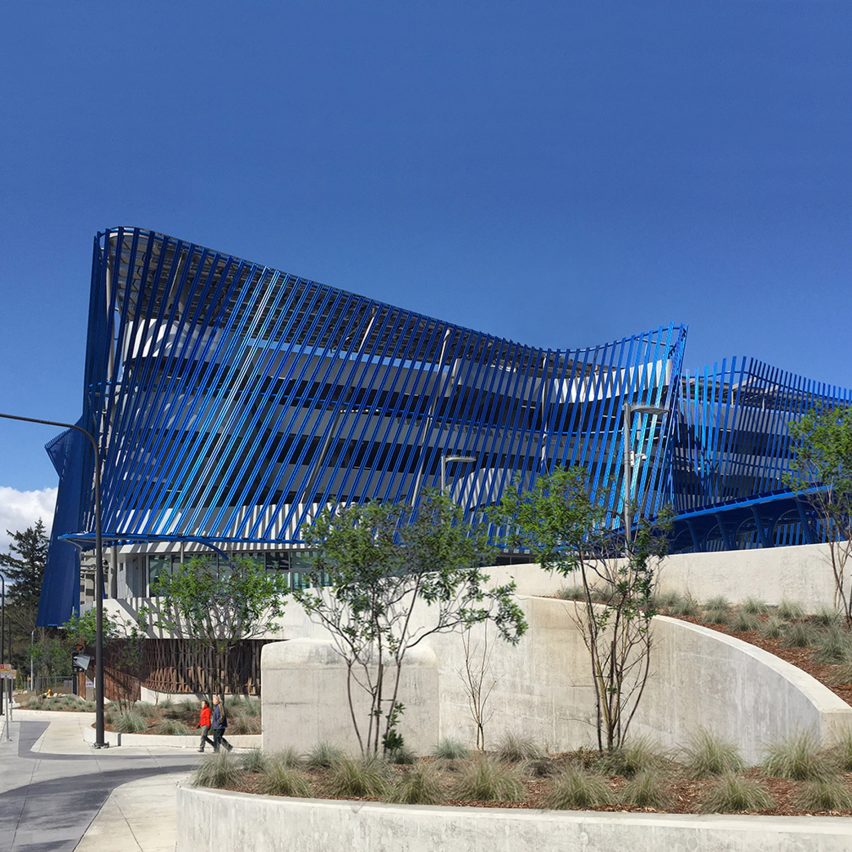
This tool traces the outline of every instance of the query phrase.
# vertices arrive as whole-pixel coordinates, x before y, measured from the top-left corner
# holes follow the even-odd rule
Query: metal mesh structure
[[[752,511],[753,529],[732,530],[717,517],[720,508],[779,493],[790,450],[785,428],[792,417],[821,400],[851,401],[850,391],[818,385],[748,359],[732,360],[698,374],[682,374],[686,328],[671,325],[596,347],[560,350],[535,348],[424,316],[141,228],[117,228],[98,234],[94,243],[82,424],[100,439],[104,536],[111,543],[198,542],[260,549],[299,545],[304,526],[322,506],[369,500],[404,501],[416,506],[425,488],[438,486],[445,471],[447,493],[478,523],[513,481],[529,488],[538,476],[561,466],[583,465],[613,527],[620,527],[626,489],[640,516],[653,517],[664,503],[679,512],[681,547],[754,546],[802,540],[801,516],[775,517],[772,542]],[[92,457],[82,442],[64,444],[60,489],[48,577],[70,570],[77,553],[60,539],[92,546]],[[665,411],[633,414],[628,441],[630,481],[625,489],[622,409],[626,403]]]

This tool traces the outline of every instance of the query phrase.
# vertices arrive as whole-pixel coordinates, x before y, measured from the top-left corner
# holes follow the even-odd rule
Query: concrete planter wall
[[[189,736],[173,735],[129,734],[110,731],[105,731],[105,741],[111,746],[119,746],[139,748],[149,747],[153,748],[168,747],[186,749],[198,749],[201,733]],[[261,734],[243,735],[225,735],[230,744],[236,748],[261,748]],[[83,729],[84,741],[91,744],[95,742],[95,731],[93,727],[87,727]],[[205,750],[212,752],[212,748],[208,745]]]
[[[772,852],[795,849],[811,852],[847,852],[852,841],[852,818],[714,816],[546,811],[508,809],[405,806],[358,802],[287,799],[183,787],[178,787],[178,852],[195,852],[200,849],[250,849],[256,852],[314,852],[318,850],[369,850],[373,852],[470,852],[487,848],[491,852],[534,852],[582,849],[586,852],[611,852],[615,850],[654,852],[664,849],[687,849],[697,852],[736,850],[743,852]]]

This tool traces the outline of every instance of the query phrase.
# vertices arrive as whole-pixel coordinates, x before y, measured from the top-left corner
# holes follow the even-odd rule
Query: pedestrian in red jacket
[[[204,752],[205,748],[205,743],[209,743],[212,747],[216,744],[208,737],[211,725],[211,711],[207,700],[202,700],[198,727],[201,731],[200,747],[198,749],[199,752]]]

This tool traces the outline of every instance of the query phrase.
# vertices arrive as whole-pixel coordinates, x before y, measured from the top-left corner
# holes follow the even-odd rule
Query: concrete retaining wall
[[[301,800],[178,787],[177,852],[195,852],[200,849],[250,849],[256,852],[314,852],[318,850],[369,850],[373,852],[469,852],[486,849],[492,852],[540,852],[544,850],[583,850],[587,852],[689,850],[693,852],[804,850],[811,852],[846,852],[852,843],[852,818],[714,816],[546,811],[509,809],[402,806],[360,802]]]
[[[654,619],[654,648],[651,673],[635,721],[634,733],[650,735],[666,745],[681,745],[701,725],[737,744],[748,762],[761,760],[764,746],[800,730],[812,730],[826,745],[840,729],[852,728],[852,708],[806,673],[762,650],[720,633],[671,618]],[[494,744],[506,731],[520,733],[555,751],[595,745],[594,694],[583,637],[571,615],[577,605],[563,600],[520,596],[530,629],[515,648],[501,642],[490,627],[492,654],[485,686],[491,689],[487,710],[486,744]],[[322,738],[356,751],[345,693],[345,667],[328,640],[312,639],[267,645],[262,654],[264,748],[274,750],[289,746],[304,750]],[[439,738],[449,736],[473,745],[476,737],[462,678],[464,655],[460,635],[450,634],[427,639],[431,653],[414,666],[399,695],[406,708],[401,729],[409,745],[422,754],[429,751]],[[473,633],[474,642],[483,640],[483,627]]]
[[[154,748],[167,747],[187,749],[197,749],[200,741],[200,734],[189,736],[174,735],[170,736],[165,735],[133,734],[105,731],[104,739],[112,747],[120,746],[138,748]],[[261,734],[244,735],[225,735],[230,744],[236,748],[261,748]],[[83,731],[83,738],[85,742],[92,744],[95,740],[95,731],[93,727],[85,727]],[[207,750],[213,750],[208,744]]]

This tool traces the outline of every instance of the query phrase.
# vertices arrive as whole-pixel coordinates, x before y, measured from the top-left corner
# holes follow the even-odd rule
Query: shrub
[[[749,632],[757,630],[760,623],[759,619],[754,615],[740,610],[734,617],[731,622],[732,629],[739,632]]]
[[[550,789],[545,797],[545,807],[553,809],[567,809],[593,807],[610,804],[612,800],[612,794],[604,777],[587,771],[577,767],[572,766],[567,768],[555,778]]]
[[[305,762],[308,767],[313,769],[330,768],[344,758],[344,754],[341,749],[326,742],[318,742],[306,755]]]
[[[601,762],[601,769],[608,774],[621,775],[629,778],[646,769],[658,768],[666,761],[666,756],[657,744],[646,737],[640,737],[631,741],[624,749],[606,754]]]
[[[779,618],[775,616],[771,616],[758,627],[759,631],[764,638],[777,639],[782,637],[784,630],[784,622]]]
[[[816,636],[816,649],[813,657],[817,662],[829,664],[847,662],[852,656],[852,647],[850,647],[850,635],[839,625],[835,624],[821,630]]]
[[[684,749],[685,764],[695,776],[720,775],[739,771],[745,766],[736,746],[717,737],[702,727],[691,736],[689,745]]]
[[[690,595],[686,595],[680,599],[678,603],[672,607],[671,611],[672,615],[693,617],[699,612],[699,606],[696,600]]]
[[[762,766],[768,775],[795,780],[825,780],[835,770],[820,752],[820,746],[813,734],[808,731],[794,735],[779,743],[769,746],[766,750],[767,756]]]
[[[472,801],[519,801],[524,798],[525,788],[517,767],[484,756],[470,760],[463,768],[453,787],[453,797],[461,800]]]
[[[192,786],[219,788],[234,786],[240,778],[241,771],[237,761],[229,757],[227,752],[221,751],[209,757],[205,758],[199,767],[191,777]]]
[[[701,810],[706,813],[721,813],[768,810],[773,807],[774,803],[771,797],[764,787],[752,780],[738,776],[733,773],[725,773],[710,789],[701,801]]]
[[[753,615],[761,615],[766,613],[768,608],[764,602],[756,598],[750,597],[742,603],[742,610],[747,613]]]
[[[345,797],[382,797],[388,789],[388,768],[386,763],[378,758],[365,758],[355,759],[344,756],[332,765],[329,780],[329,789],[333,795]]]
[[[783,644],[789,647],[797,647],[804,648],[815,644],[817,637],[817,628],[812,625],[802,622],[792,622],[786,626],[783,632]]]
[[[783,619],[789,621],[800,619],[804,616],[804,610],[799,604],[785,599],[779,605],[777,611],[778,616]]]
[[[463,744],[451,738],[443,738],[437,744],[432,752],[434,757],[445,760],[454,760],[463,759],[468,757],[469,751]]]
[[[804,811],[842,811],[852,809],[852,797],[845,783],[838,778],[824,780],[810,781],[802,785],[794,800],[796,805]]]
[[[621,792],[621,801],[625,804],[648,808],[664,809],[669,806],[671,801],[663,774],[659,770],[646,768],[634,775],[625,785]]]
[[[182,721],[170,718],[166,718],[161,721],[152,729],[154,733],[162,735],[173,736],[187,736],[193,732]]]
[[[241,768],[246,772],[257,773],[264,771],[269,763],[267,756],[259,749],[254,748],[241,755],[239,759]]]
[[[259,787],[260,791],[265,794],[270,795],[298,797],[310,797],[310,786],[304,775],[296,769],[286,765],[279,761],[272,760],[268,762],[262,770],[262,776]]]
[[[389,796],[390,801],[403,804],[422,804],[427,805],[440,803],[443,799],[443,788],[440,772],[435,764],[429,763],[419,763],[397,780]]]
[[[398,765],[413,765],[416,761],[416,757],[413,751],[403,744],[399,747],[387,752],[386,758],[390,763]]]
[[[118,732],[125,733],[139,733],[146,730],[147,724],[143,716],[135,710],[119,711],[114,717],[112,724]]]
[[[497,752],[499,759],[506,762],[515,763],[542,758],[544,752],[531,739],[522,737],[514,733],[510,732],[504,735],[498,746]]]
[[[837,625],[840,623],[840,615],[836,610],[822,606],[810,619],[816,624],[826,627]]]
[[[541,758],[535,759],[526,762],[525,767],[530,776],[540,778],[550,777],[554,774],[556,768],[553,761],[545,756]]]

